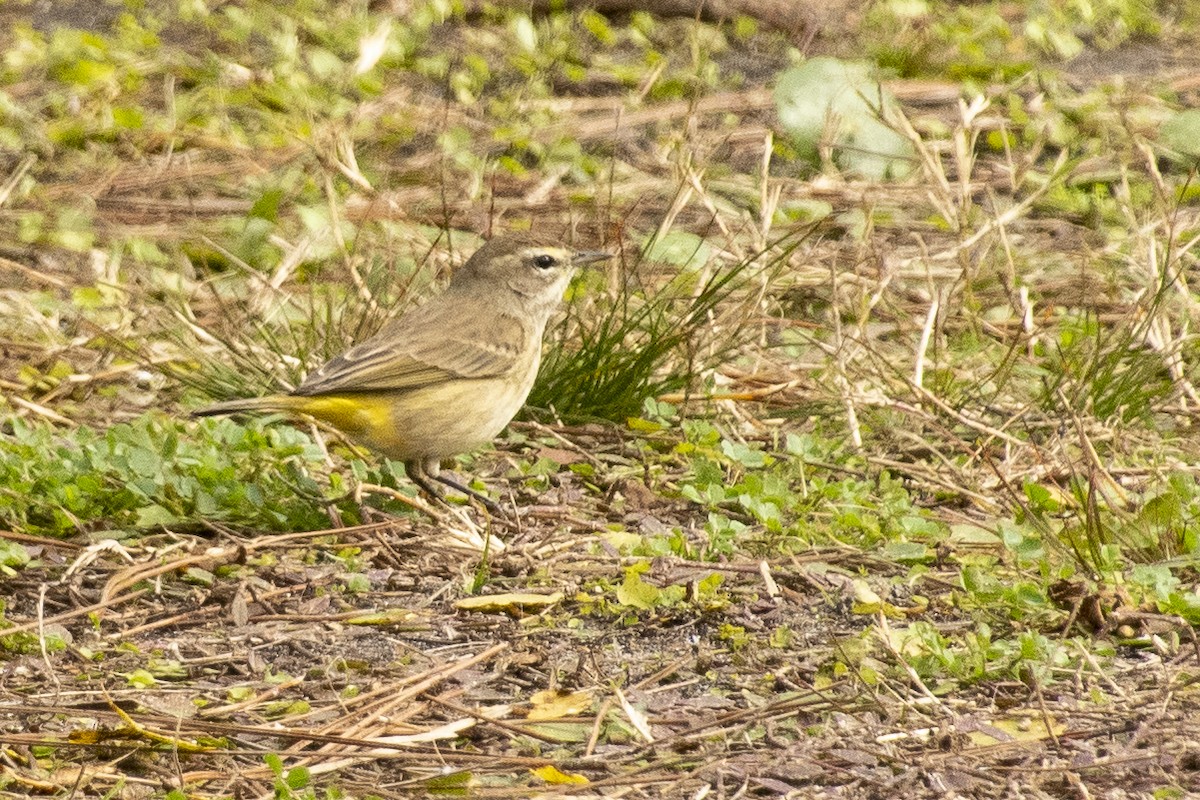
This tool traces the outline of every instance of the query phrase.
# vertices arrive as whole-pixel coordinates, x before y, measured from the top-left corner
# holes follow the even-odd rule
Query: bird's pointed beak
[[[612,259],[614,254],[602,251],[577,251],[572,254],[571,263],[575,266],[580,266],[606,260]]]

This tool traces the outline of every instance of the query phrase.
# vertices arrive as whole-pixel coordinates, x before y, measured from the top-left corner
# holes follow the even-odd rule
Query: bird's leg
[[[503,510],[499,505],[489,498],[447,476],[439,474],[434,478],[441,483],[465,494],[476,500],[486,507],[493,514],[502,514]]]
[[[408,478],[435,501],[448,505],[447,501],[440,490],[428,480],[428,474],[423,463],[418,460],[405,462],[405,471]]]
[[[437,500],[448,505],[443,493],[429,481],[430,478],[465,494],[479,502],[493,514],[503,514],[502,508],[489,498],[451,478],[440,473],[440,463],[436,460],[431,459],[425,462],[416,461],[405,463],[406,472],[412,481],[420,488]]]

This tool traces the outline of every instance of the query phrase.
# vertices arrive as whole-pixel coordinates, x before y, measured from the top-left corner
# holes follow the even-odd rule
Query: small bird
[[[538,373],[544,331],[577,266],[611,258],[608,252],[576,251],[533,234],[509,234],[493,238],[473,254],[453,276],[444,292],[385,325],[379,332],[310,373],[294,392],[219,403],[193,412],[193,417],[249,412],[285,412],[306,415],[329,424],[358,442],[404,464],[409,478],[430,495],[443,499],[430,478],[496,506],[440,472],[441,461],[475,449],[497,436],[522,406]]]

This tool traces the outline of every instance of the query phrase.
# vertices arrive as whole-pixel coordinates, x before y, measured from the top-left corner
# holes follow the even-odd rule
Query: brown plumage
[[[312,372],[292,394],[228,401],[194,412],[198,416],[255,411],[283,411],[307,415],[323,421],[385,455],[404,462],[412,480],[432,494],[438,494],[424,477],[432,477],[462,488],[438,475],[441,461],[492,440],[523,405],[539,368],[543,332],[577,265],[610,257],[605,253],[577,252],[532,234],[512,234],[493,239],[478,250],[454,275],[443,293],[385,325],[379,332]]]

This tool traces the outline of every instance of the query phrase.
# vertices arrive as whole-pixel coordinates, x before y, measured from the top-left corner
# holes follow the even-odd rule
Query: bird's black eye
[[[540,269],[548,269],[556,265],[559,261],[555,257],[547,254],[540,254],[531,259],[534,266]]]

